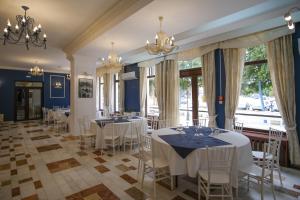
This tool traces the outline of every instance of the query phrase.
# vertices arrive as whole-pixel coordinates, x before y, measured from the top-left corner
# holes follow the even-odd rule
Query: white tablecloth
[[[135,134],[135,131],[132,130],[134,122],[135,123],[136,123],[138,127],[138,134],[143,134],[146,132],[147,128],[147,119],[145,118],[139,118],[137,119],[129,119],[129,122],[115,123],[113,123],[114,129],[114,135],[120,136],[120,145],[124,144],[123,143],[123,138],[126,136],[130,137],[132,135],[130,134]],[[99,127],[95,120],[91,120],[91,130],[96,133],[96,141],[95,148],[98,149],[102,148],[106,148],[103,137],[106,136],[113,134],[111,132],[110,134],[109,126],[105,126],[102,128]]]
[[[170,170],[171,175],[187,175],[191,177],[196,177],[199,169],[207,166],[205,153],[204,149],[197,149],[192,152],[184,159],[167,143],[158,136],[160,135],[179,134],[176,130],[167,128],[154,131],[153,130],[152,137],[154,140],[155,151],[155,155],[160,155],[162,159],[166,160],[169,164]],[[237,181],[238,171],[252,164],[253,160],[251,146],[249,138],[248,138],[242,134],[235,132],[225,132],[212,137],[214,137],[232,144],[237,147],[236,150],[237,155],[235,157],[233,169],[233,175],[232,180],[233,186],[237,187]],[[218,146],[219,149],[222,150],[222,146]]]

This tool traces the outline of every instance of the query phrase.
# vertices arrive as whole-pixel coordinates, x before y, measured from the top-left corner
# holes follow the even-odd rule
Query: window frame
[[[117,74],[119,73],[115,73],[113,76],[113,83],[114,87],[113,85],[114,89],[113,88],[114,92],[114,100],[113,98],[114,104],[114,112],[119,112],[119,110],[116,110],[117,106],[116,103],[117,105],[117,100],[116,96],[117,92],[117,86],[119,87],[120,82],[119,77],[119,75],[117,80],[116,75]],[[119,93],[119,90],[118,91]]]
[[[103,76],[98,77],[99,79],[99,92],[98,90],[99,94],[99,101],[98,99],[99,106],[99,111],[103,111],[104,109],[105,108],[101,108],[102,103],[101,100],[102,99],[101,94],[101,86],[104,86],[104,84]],[[103,104],[104,106],[104,101]],[[101,82],[102,80],[103,82]]]

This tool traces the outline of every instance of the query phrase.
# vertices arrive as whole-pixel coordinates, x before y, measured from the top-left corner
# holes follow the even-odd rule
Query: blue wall
[[[216,118],[217,126],[220,128],[225,128],[225,104],[224,100],[222,104],[219,104],[218,100],[217,100],[219,96],[221,96],[225,97],[225,88],[226,84],[225,73],[225,68],[224,63],[223,54],[221,49],[217,49],[216,51],[215,49],[215,57],[216,77],[216,104],[215,102],[216,113],[217,117]],[[221,85],[220,83],[221,81]]]
[[[0,70],[0,113],[4,113],[5,120],[14,120],[14,104],[15,99],[14,95],[15,89],[14,90],[15,81],[39,81],[44,83],[44,88],[43,92],[44,96],[43,101],[43,106],[50,108],[54,106],[67,107],[70,103],[70,81],[66,79],[65,84],[66,82],[65,89],[65,98],[50,98],[50,75],[61,75],[66,76],[66,74],[52,73],[45,72],[43,76],[38,76],[36,77],[32,76],[28,76],[28,71],[27,71],[1,69]]]
[[[126,65],[124,69],[125,73],[135,71],[137,79],[131,80],[126,80],[124,85],[125,89],[125,98],[124,102],[125,112],[140,112],[140,108],[139,91],[139,69],[137,64],[134,64],[130,65]]]
[[[300,57],[298,47],[298,38],[300,38],[300,23],[296,23],[295,28],[295,32],[293,35],[293,48],[295,73],[295,89],[296,107],[296,117],[297,129],[299,142],[300,144],[300,78],[299,80],[300,74]]]

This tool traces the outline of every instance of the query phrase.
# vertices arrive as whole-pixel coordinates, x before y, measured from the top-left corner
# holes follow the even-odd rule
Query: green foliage
[[[249,65],[244,67],[243,77],[242,81],[241,94],[244,95],[250,95],[254,93],[258,93],[259,91],[259,81],[261,81],[262,85],[262,93],[267,96],[272,95],[272,84],[270,78],[270,74],[269,69],[267,64],[262,64],[258,65]],[[266,49],[265,45],[261,45],[259,46],[251,47],[246,50],[246,54],[245,58],[246,62],[249,61],[261,60],[266,59]]]

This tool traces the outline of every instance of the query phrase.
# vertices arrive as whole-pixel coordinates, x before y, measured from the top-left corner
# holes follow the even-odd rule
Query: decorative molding
[[[62,50],[68,55],[72,55],[78,51],[81,48],[85,46],[89,43],[96,39],[97,37],[124,20],[124,19],[128,17],[154,0],[120,0],[109,9],[93,23],[82,33],[78,36],[72,40],[72,42],[65,46]]]
[[[15,67],[5,66],[0,66],[0,69],[14,70],[23,71],[28,71],[29,73],[30,69],[30,68]],[[54,70],[44,69],[44,72],[57,73],[63,74],[70,73],[70,71],[60,70]]]

